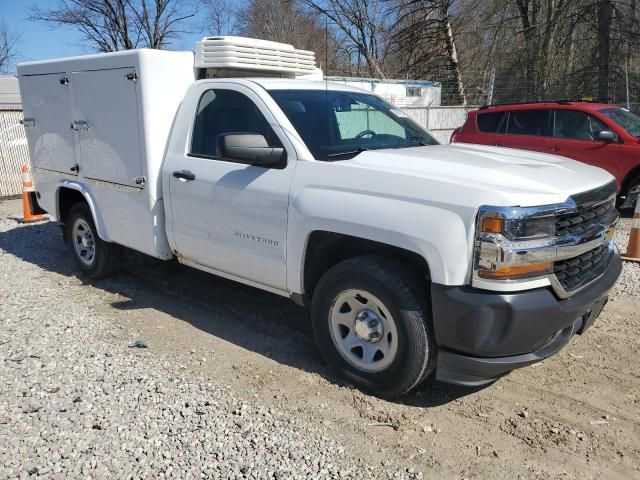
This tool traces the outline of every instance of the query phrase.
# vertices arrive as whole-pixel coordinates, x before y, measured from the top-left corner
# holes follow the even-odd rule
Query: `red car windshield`
[[[606,108],[598,111],[606,116],[621,127],[629,134],[635,137],[640,137],[640,117],[623,108]]]

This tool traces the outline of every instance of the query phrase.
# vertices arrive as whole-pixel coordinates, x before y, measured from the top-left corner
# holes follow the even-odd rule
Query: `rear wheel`
[[[80,270],[89,277],[96,279],[111,275],[117,271],[122,250],[121,246],[101,240],[98,235],[89,206],[85,203],[77,203],[70,209],[64,229],[65,240]]]
[[[327,362],[337,373],[365,391],[387,398],[397,397],[411,390],[433,370],[436,356],[425,284],[416,273],[403,263],[377,256],[365,256],[347,260],[333,267],[323,276],[315,290],[312,302],[312,315],[314,331],[319,348]]]

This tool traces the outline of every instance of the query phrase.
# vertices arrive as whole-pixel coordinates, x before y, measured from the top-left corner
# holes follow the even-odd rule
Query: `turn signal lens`
[[[478,270],[478,277],[496,280],[514,280],[518,279],[545,275],[551,273],[552,269],[552,263],[539,263],[533,264],[512,266],[494,270]]]
[[[503,232],[504,228],[504,220],[501,218],[490,217],[488,218],[484,218],[482,221],[481,231],[484,233],[493,233],[498,234]]]

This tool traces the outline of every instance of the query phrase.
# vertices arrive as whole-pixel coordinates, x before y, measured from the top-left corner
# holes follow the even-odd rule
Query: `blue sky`
[[[8,30],[18,34],[17,55],[10,68],[11,72],[15,73],[15,65],[21,61],[40,60],[82,54],[91,53],[95,50],[84,41],[78,31],[70,27],[58,27],[52,28],[39,22],[28,21],[29,9],[32,5],[37,5],[42,8],[52,7],[57,4],[59,0],[0,0],[0,22],[4,22]],[[194,33],[184,34],[171,45],[171,49],[186,50],[193,50],[195,42],[208,33],[202,31],[202,17],[196,16],[187,27]]]

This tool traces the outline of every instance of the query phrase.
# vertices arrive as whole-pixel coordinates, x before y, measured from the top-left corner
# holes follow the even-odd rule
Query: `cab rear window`
[[[505,129],[506,123],[507,112],[495,112],[493,113],[488,113],[478,114],[477,119],[478,128],[481,132],[488,133],[505,133]]]

